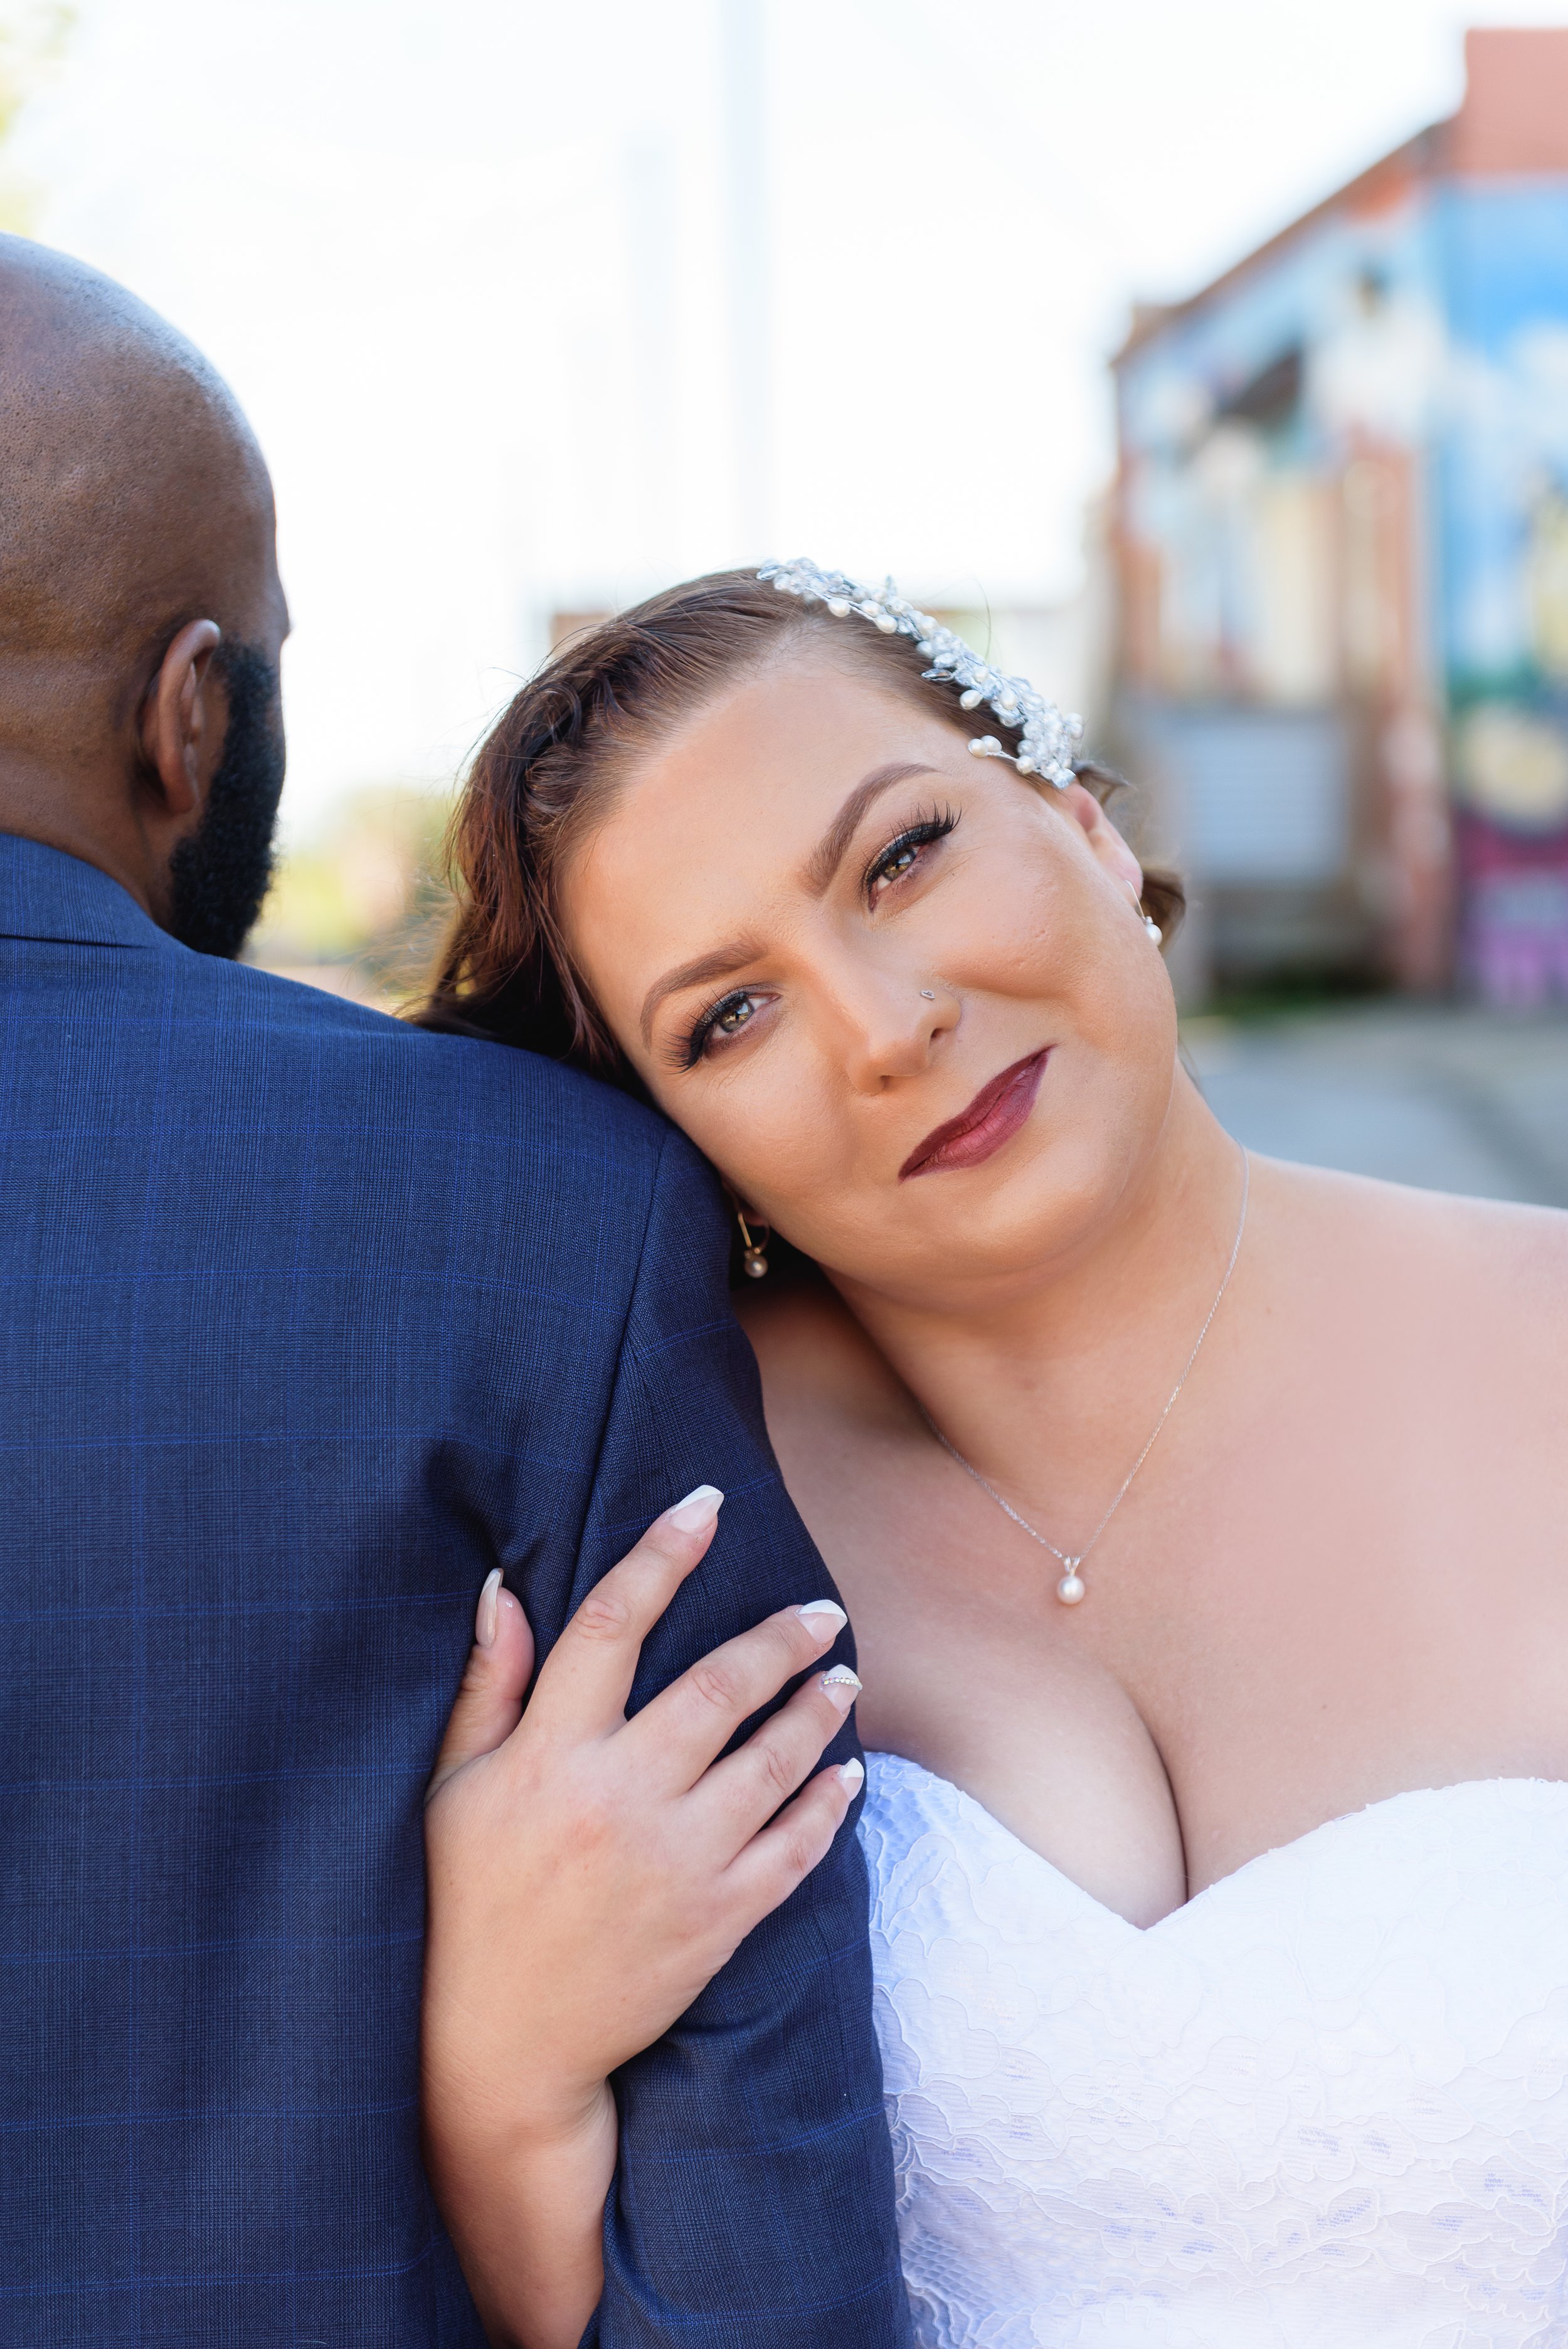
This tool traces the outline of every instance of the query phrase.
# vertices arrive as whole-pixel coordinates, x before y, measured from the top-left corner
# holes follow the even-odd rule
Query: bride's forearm
[[[759,1920],[788,1899],[830,1848],[864,1772],[858,1765],[811,1772],[860,1685],[849,1668],[805,1682],[734,1754],[724,1749],[739,1725],[824,1654],[846,1619],[828,1599],[785,1609],[723,1645],[704,1676],[695,1666],[627,1721],[624,1712],[645,1637],[710,1542],[721,1495],[700,1486],[601,1580],[555,1643],[522,1710],[535,1650],[521,1608],[493,1570],[480,1595],[474,1647],[427,1794],[428,1917],[421,2035],[422,2099],[428,2174],[477,2304],[496,2349],[575,2349],[603,2295],[602,2222],[617,2157],[617,2114],[608,2079],[681,2017]],[[780,1791],[792,1784],[804,1788],[778,1816]]]
[[[618,2127],[613,2093],[605,2083],[598,2092],[557,2113],[504,2126],[474,2123],[454,2111],[452,2100],[426,2091],[426,2164],[437,2200],[493,2349],[576,2349],[603,2292],[603,2209],[614,2178]]]

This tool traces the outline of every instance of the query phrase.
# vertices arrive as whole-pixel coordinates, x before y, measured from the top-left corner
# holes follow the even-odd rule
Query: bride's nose
[[[861,969],[842,999],[847,1071],[855,1091],[876,1093],[899,1079],[919,1073],[928,1067],[941,1036],[956,1023],[957,1001],[934,976]]]

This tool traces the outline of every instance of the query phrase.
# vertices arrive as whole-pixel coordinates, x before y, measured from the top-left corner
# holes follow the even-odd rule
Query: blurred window
[[[1331,713],[1196,711],[1174,718],[1168,756],[1179,787],[1182,864],[1198,879],[1234,885],[1320,885],[1339,879],[1350,860],[1348,767],[1344,729]]]

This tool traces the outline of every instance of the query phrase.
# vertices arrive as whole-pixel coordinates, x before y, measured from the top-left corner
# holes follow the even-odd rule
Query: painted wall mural
[[[1439,577],[1460,864],[1460,953],[1464,973],[1491,999],[1525,1005],[1568,993],[1568,183],[1449,187],[1439,198],[1447,264],[1449,329],[1438,459],[1442,538]]]
[[[1464,170],[1464,114],[1415,140],[1192,301],[1143,321],[1118,364],[1120,447],[1118,511],[1123,698],[1152,740],[1163,724],[1174,740],[1202,709],[1208,740],[1265,711],[1337,714],[1342,772],[1295,761],[1296,784],[1340,808],[1339,896],[1364,907],[1386,963],[1410,984],[1432,983],[1449,970],[1493,1000],[1525,1005],[1568,993],[1568,169]],[[1259,802],[1285,788],[1259,771]],[[1488,129],[1506,160],[1508,124]],[[1193,770],[1184,788],[1201,800],[1206,785]]]

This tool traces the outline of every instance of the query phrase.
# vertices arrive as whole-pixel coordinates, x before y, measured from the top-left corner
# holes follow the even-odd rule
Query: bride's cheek
[[[833,1123],[824,1092],[806,1072],[784,1067],[782,1053],[764,1068],[758,1053],[756,1066],[744,1071],[745,1081],[725,1088],[726,1099],[707,1105],[700,1132],[695,1123],[687,1131],[734,1187],[782,1228],[791,1218],[791,1211],[821,1190],[824,1168],[832,1166],[838,1154]]]
[[[1055,994],[1067,943],[1059,917],[1024,874],[1014,874],[976,891],[962,907],[950,908],[940,936],[930,938],[931,964],[952,982],[975,992],[990,992],[1015,999]]]

